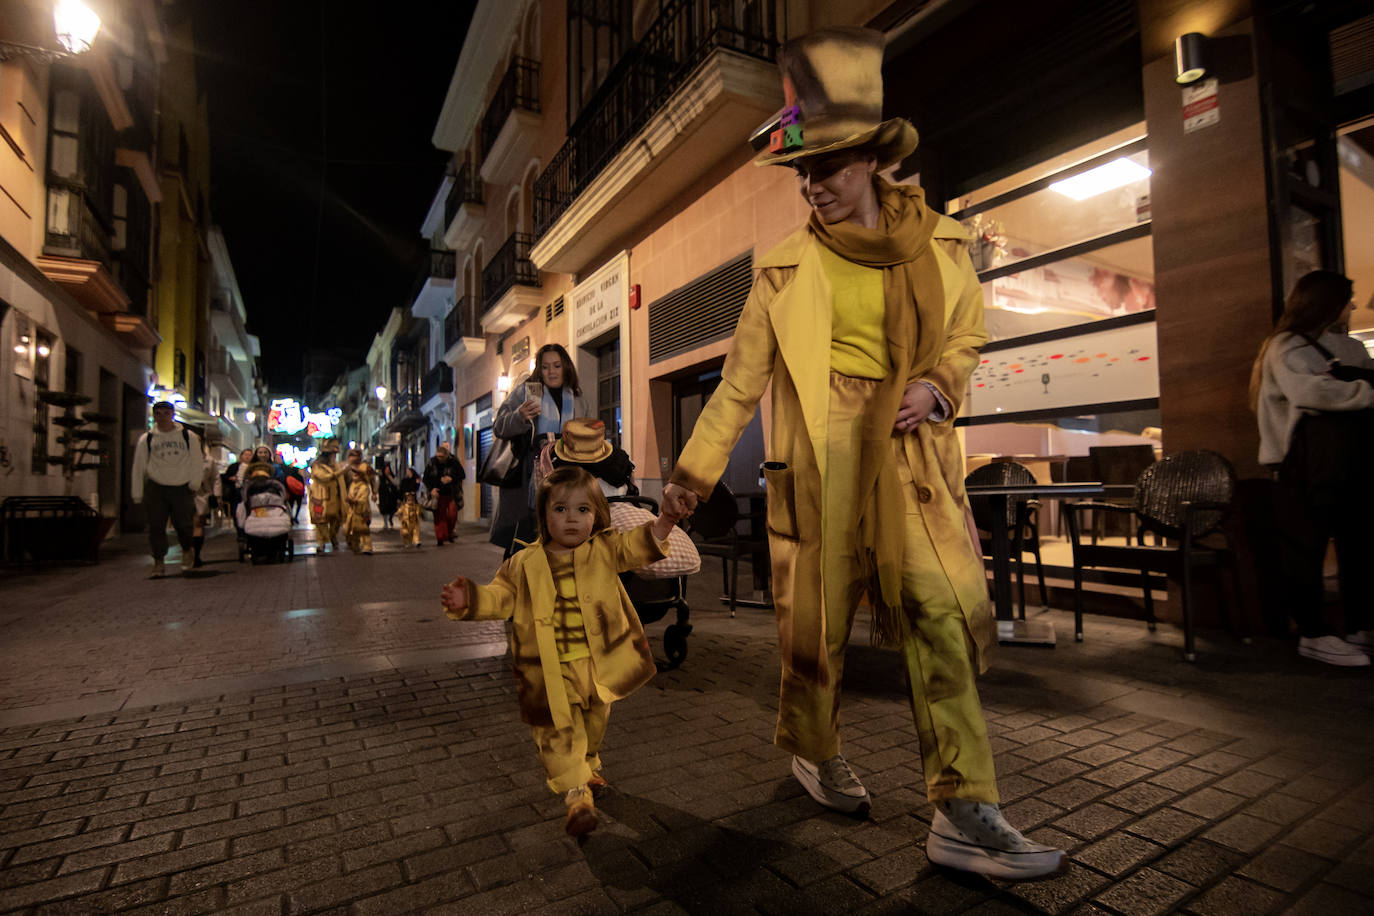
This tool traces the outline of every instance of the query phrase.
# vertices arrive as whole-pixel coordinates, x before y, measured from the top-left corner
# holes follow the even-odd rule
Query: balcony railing
[[[476,166],[469,160],[465,160],[454,177],[454,182],[446,200],[444,225],[445,229],[451,224],[460,207],[465,204],[482,204],[484,200],[484,184]]]
[[[456,253],[452,251],[431,249],[430,256],[429,278],[453,280],[456,275]]]
[[[507,240],[483,269],[482,281],[485,294],[483,302],[484,311],[491,308],[511,287],[517,284],[536,287],[540,285],[539,272],[528,257],[534,241],[530,236],[522,233],[516,233]]]
[[[419,388],[407,388],[396,391],[392,394],[392,406],[393,414],[397,416],[412,412],[418,412],[422,403]]]
[[[762,0],[668,0],[638,45],[623,57],[569,130],[568,139],[534,184],[535,239],[543,235],[616,154],[623,150],[636,132],[650,120],[703,60],[719,48],[766,60],[774,59],[779,38],[773,1]]]
[[[444,346],[446,351],[452,348],[461,338],[476,336],[471,331],[470,307],[466,296],[458,300],[445,318],[444,327]]]
[[[421,382],[420,399],[421,404],[427,403],[437,395],[453,392],[453,369],[445,363],[440,362],[434,366],[426,373]]]
[[[483,155],[490,152],[511,112],[517,108],[536,113],[540,112],[539,87],[539,62],[521,57],[515,57],[487,107],[481,126],[481,139]]]

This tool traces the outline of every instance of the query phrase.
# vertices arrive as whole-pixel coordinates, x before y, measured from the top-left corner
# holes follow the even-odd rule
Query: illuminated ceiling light
[[[1152,174],[1152,170],[1126,157],[1122,157],[1097,167],[1049,185],[1050,189],[1076,201],[1081,201],[1105,192],[1125,186],[1147,178]]]
[[[46,345],[39,345],[37,348],[37,352],[39,356],[46,357],[51,353],[50,348]]]
[[[496,384],[498,392],[502,393],[509,392],[511,385],[511,380],[509,376],[505,374],[503,374],[498,377]]]
[[[1174,46],[1176,82],[1181,85],[1188,85],[1204,77],[1207,73],[1206,60],[1206,39],[1201,33],[1191,32],[1177,36]]]
[[[81,53],[89,49],[101,26],[101,18],[81,0],[55,0],[53,15],[55,31],[58,41],[67,52],[73,54]]]

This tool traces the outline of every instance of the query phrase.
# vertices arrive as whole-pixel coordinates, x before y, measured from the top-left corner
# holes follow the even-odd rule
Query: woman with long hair
[[[521,455],[521,474],[518,483],[500,489],[496,515],[492,524],[490,540],[511,552],[515,540],[532,541],[536,534],[532,480],[535,463],[543,444],[561,435],[564,420],[587,416],[589,412],[579,384],[575,366],[567,351],[558,343],[548,343],[537,350],[534,372],[525,380],[514,386],[498,411],[493,423],[493,435],[512,441]]]
[[[1352,281],[1333,271],[1313,271],[1298,279],[1273,332],[1263,342],[1251,373],[1250,402],[1257,415],[1260,437],[1259,461],[1275,473],[1274,496],[1285,604],[1298,626],[1300,656],[1339,666],[1368,666],[1374,649],[1374,590],[1368,568],[1374,541],[1368,521],[1367,472],[1357,464],[1369,459],[1374,437],[1374,362],[1361,344],[1346,333],[1346,324],[1354,306]],[[1329,543],[1335,538],[1345,616],[1344,638],[1332,632],[1324,617],[1323,565]]]

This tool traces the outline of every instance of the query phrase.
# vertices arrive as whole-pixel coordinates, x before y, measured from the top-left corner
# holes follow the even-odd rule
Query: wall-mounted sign
[[[523,366],[530,356],[530,337],[527,335],[513,345],[511,355],[512,361],[511,363],[512,367]]]
[[[295,434],[306,428],[305,407],[291,398],[274,399],[270,406],[267,423],[268,431],[274,434],[290,436]]]
[[[1220,119],[1218,92],[1218,79],[1209,78],[1182,88],[1182,110],[1184,133],[1190,133],[1202,128],[1218,124]]]
[[[335,435],[335,430],[342,417],[342,408],[334,407],[321,413],[305,410],[306,431],[313,438],[325,438]]]
[[[576,345],[583,345],[619,327],[628,292],[628,256],[621,255],[593,274],[567,294],[572,303]]]

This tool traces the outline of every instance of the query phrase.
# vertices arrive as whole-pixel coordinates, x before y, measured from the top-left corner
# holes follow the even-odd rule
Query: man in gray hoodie
[[[136,448],[132,473],[132,498],[145,504],[150,548],[154,564],[149,578],[160,578],[165,574],[164,559],[168,546],[166,528],[169,517],[182,550],[182,571],[190,570],[193,564],[192,535],[194,515],[194,492],[204,473],[203,447],[199,436],[174,421],[174,404],[162,400],[153,405],[154,426],[140,440]]]

